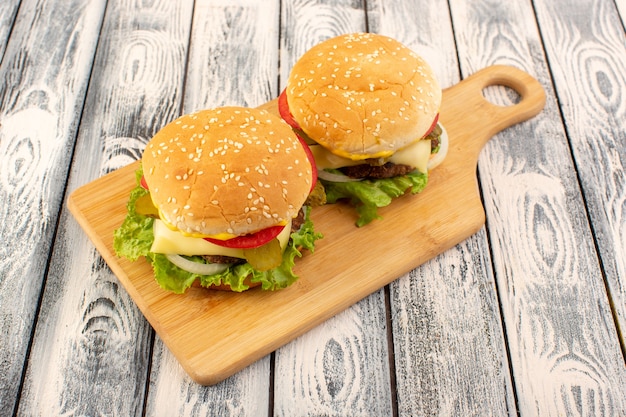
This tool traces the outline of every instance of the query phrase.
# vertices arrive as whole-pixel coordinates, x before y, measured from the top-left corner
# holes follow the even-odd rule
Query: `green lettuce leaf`
[[[321,234],[315,232],[310,217],[310,208],[305,206],[305,221],[299,231],[293,231],[287,247],[284,252],[281,265],[274,269],[266,271],[257,271],[248,263],[232,266],[219,273],[211,275],[199,275],[188,272],[171,263],[165,255],[149,252],[154,239],[153,230],[153,218],[135,213],[135,200],[149,192],[139,185],[142,172],[138,171],[137,176],[137,186],[132,190],[128,204],[128,214],[120,227],[114,233],[114,249],[117,255],[135,261],[141,256],[145,256],[152,266],[156,280],[161,287],[175,293],[184,293],[197,278],[204,287],[212,285],[228,284],[233,291],[241,292],[249,288],[243,281],[252,274],[251,282],[260,283],[264,290],[275,290],[285,288],[294,283],[299,278],[294,273],[295,258],[303,256],[300,249],[314,251],[315,240],[322,238]],[[200,256],[190,258],[197,262],[205,262]]]
[[[142,174],[142,169],[136,171],[136,187],[131,191],[129,200],[127,204],[127,215],[121,226],[114,231],[114,239],[113,246],[117,255],[133,261],[137,260],[141,256],[147,256],[151,247],[154,238],[153,231],[153,225],[154,219],[140,214],[136,213],[135,206],[137,199],[149,193],[148,191],[140,186],[140,181]]]
[[[369,179],[353,182],[333,182],[322,180],[326,192],[327,202],[331,204],[343,199],[348,199],[355,208],[359,216],[356,222],[357,227],[364,226],[374,220],[382,218],[378,214],[377,209],[389,205],[394,199],[403,195],[409,190],[413,194],[419,193],[425,188],[428,181],[428,175],[417,170],[415,170],[407,174],[391,178],[379,179]]]

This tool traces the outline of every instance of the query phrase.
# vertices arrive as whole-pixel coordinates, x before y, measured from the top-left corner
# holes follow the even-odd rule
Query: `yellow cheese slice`
[[[394,153],[388,160],[389,162],[411,166],[416,168],[421,172],[426,173],[431,150],[431,142],[428,140],[420,140]],[[321,145],[311,145],[310,148],[313,154],[318,170],[327,169],[337,169],[343,167],[363,164],[363,161],[356,161],[333,154]]]
[[[423,173],[427,173],[427,168],[431,153],[431,140],[421,140],[413,144],[408,146],[394,153],[394,155],[388,160],[395,164],[399,164],[411,166]]]
[[[336,155],[329,151],[321,145],[310,145],[309,147],[313,155],[318,170],[325,169],[335,169],[343,167],[363,164],[365,162],[357,160],[356,161]]]
[[[188,255],[220,255],[240,258],[244,258],[243,249],[233,248],[226,248],[212,243],[200,238],[185,236],[179,232],[170,229],[164,222],[159,219],[155,219],[153,228],[154,236],[154,240],[150,251],[154,253]],[[277,237],[283,250],[287,245],[291,232],[291,222],[289,222]]]

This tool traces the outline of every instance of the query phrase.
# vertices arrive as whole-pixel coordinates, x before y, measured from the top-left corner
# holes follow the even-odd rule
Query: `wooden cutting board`
[[[135,163],[111,173],[74,191],[68,199],[69,209],[164,342],[193,380],[204,385],[215,384],[271,352],[428,260],[469,237],[482,227],[485,217],[478,191],[476,169],[479,152],[494,134],[516,123],[529,119],[541,111],[545,102],[545,94],[540,84],[527,73],[509,66],[493,66],[482,70],[444,91],[440,119],[449,134],[450,144],[447,159],[430,174],[429,184],[421,194],[404,196],[379,212],[384,218],[359,229],[355,225],[356,216],[353,208],[343,204],[328,205],[313,209],[312,216],[316,229],[325,236],[317,242],[315,254],[307,253],[297,262],[296,273],[301,277],[292,287],[276,292],[265,292],[257,288],[243,293],[234,293],[193,288],[183,295],[176,295],[162,290],[154,280],[150,265],[142,259],[136,262],[117,258],[112,250],[113,232],[122,223],[130,190],[134,187]],[[519,102],[511,106],[497,106],[484,99],[483,88],[500,84],[514,89],[520,96]],[[260,106],[277,113],[275,100]]]

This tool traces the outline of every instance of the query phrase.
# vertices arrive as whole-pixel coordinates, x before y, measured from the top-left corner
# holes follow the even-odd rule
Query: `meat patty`
[[[406,174],[416,169],[415,168],[407,165],[399,164],[395,164],[391,162],[388,162],[383,165],[375,165],[363,164],[341,168],[340,171],[349,177],[354,178],[389,178]]]
[[[340,169],[341,172],[351,178],[375,178],[373,179],[389,178],[407,174],[416,168],[408,165],[396,164],[389,162],[382,164],[378,164],[373,162],[352,166],[344,167]],[[433,130],[424,140],[431,140],[431,151],[437,150],[440,145],[440,137],[442,133],[442,128],[437,124]]]
[[[203,255],[202,258],[210,263],[229,264],[233,264],[233,265],[245,263],[246,261],[245,259],[220,255]]]
[[[304,222],[305,221],[305,217],[304,210],[301,208],[296,217],[292,219],[292,230],[295,231],[299,230]]]

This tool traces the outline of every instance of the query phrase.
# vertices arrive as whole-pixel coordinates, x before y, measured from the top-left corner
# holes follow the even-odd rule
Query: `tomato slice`
[[[142,176],[140,182],[140,186],[145,189],[148,190],[149,190],[149,188],[145,179],[145,176]]]
[[[286,89],[281,92],[278,98],[278,109],[281,117],[294,129],[301,130],[301,128],[297,122],[293,117],[289,109],[286,94]]]
[[[317,171],[316,163],[312,152],[305,140],[296,132],[295,133],[303,147],[312,168],[312,179],[310,191],[312,191],[316,185],[318,176]]]
[[[207,241],[217,245],[229,248],[254,248],[262,246],[278,236],[281,233],[285,226],[273,226],[251,234],[245,235],[225,240],[210,238],[203,238]]]
[[[428,136],[434,129],[436,126],[438,122],[439,117],[439,113],[437,113],[435,117],[433,122],[428,130],[423,136],[424,137]]]

